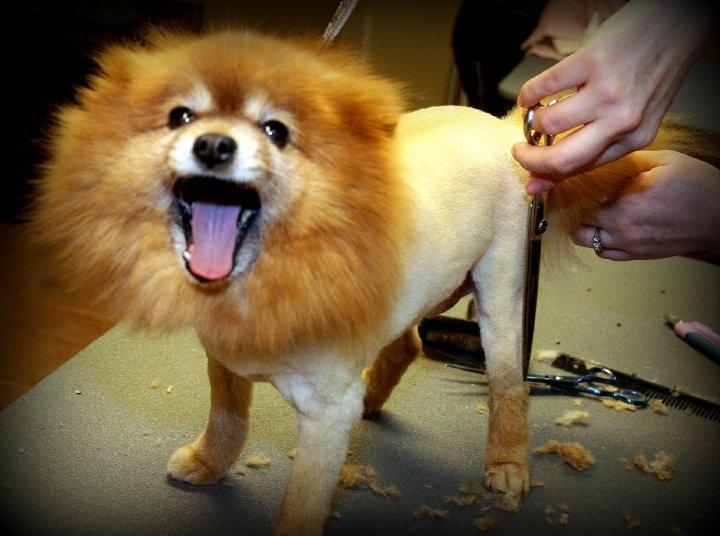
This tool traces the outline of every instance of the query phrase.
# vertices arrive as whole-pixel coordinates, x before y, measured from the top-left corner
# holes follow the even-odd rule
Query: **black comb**
[[[448,363],[452,363],[471,368],[481,373],[485,372],[485,357],[480,338],[480,332],[477,322],[446,316],[435,316],[422,319],[418,327],[418,332],[422,342],[422,350],[427,357]]]

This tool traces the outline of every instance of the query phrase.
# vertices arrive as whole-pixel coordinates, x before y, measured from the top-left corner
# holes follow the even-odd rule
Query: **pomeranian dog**
[[[170,476],[192,484],[209,484],[221,479],[238,457],[246,438],[253,381],[270,381],[298,412],[298,448],[275,526],[276,535],[320,535],[345,457],[350,428],[363,414],[378,411],[420,349],[414,324],[472,290],[475,294],[490,385],[489,416],[484,481],[489,488],[503,493],[507,509],[517,509],[528,484],[527,392],[523,382],[521,355],[524,261],[528,199],[522,186],[528,174],[511,158],[510,146],[523,138],[517,116],[503,120],[466,107],[437,107],[404,114],[400,86],[377,75],[354,55],[311,40],[277,39],[246,31],[223,31],[199,37],[161,31],[142,44],[109,48],[98,57],[99,70],[77,94],[76,102],[61,108],[49,137],[49,153],[33,214],[33,233],[52,251],[53,267],[69,288],[91,293],[117,314],[131,318],[137,327],[157,331],[193,326],[207,353],[212,402],[207,427],[194,442],[178,449],[167,463]],[[579,215],[617,194],[636,170],[629,157],[593,185],[594,196],[576,195],[581,181],[568,180],[548,200],[568,231],[579,224]]]

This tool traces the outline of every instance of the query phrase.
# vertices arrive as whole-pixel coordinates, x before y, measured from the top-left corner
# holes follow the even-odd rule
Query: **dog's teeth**
[[[192,214],[192,209],[191,204],[190,204],[185,201],[181,199],[179,199],[179,204],[181,208],[185,213],[185,214],[190,215]]]
[[[190,262],[192,256],[189,250],[184,250],[182,254],[183,257],[186,262]]]
[[[254,211],[252,210],[247,209],[243,210],[240,219],[240,223],[242,227],[247,221],[254,213]]]

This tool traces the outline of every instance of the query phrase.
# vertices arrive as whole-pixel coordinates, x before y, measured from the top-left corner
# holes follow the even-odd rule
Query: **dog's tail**
[[[550,191],[547,198],[546,211],[551,230],[543,240],[546,257],[563,257],[570,246],[569,238],[578,230],[584,219],[616,200],[637,176],[648,170],[647,166],[634,152],[616,161],[563,181]],[[714,132],[701,130],[681,125],[679,116],[668,116],[663,122],[653,142],[647,150],[674,150],[707,162],[716,167],[720,167],[720,135]],[[516,109],[507,118],[522,123],[522,111]]]

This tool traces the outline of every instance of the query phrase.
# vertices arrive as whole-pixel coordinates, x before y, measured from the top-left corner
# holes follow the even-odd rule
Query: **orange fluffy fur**
[[[53,267],[69,287],[79,287],[142,328],[166,330],[190,324],[208,336],[247,351],[273,353],[312,340],[347,340],[349,335],[370,330],[392,299],[397,273],[396,265],[403,252],[403,196],[389,149],[392,128],[403,109],[397,85],[380,78],[348,54],[308,40],[281,41],[248,33],[223,32],[196,39],[170,33],[158,33],[148,45],[110,49],[98,59],[100,70],[78,94],[76,104],[62,107],[50,137],[50,152],[33,217],[35,238],[52,249]],[[264,239],[263,252],[248,278],[201,289],[181,273],[168,234],[168,207],[159,190],[172,188],[172,179],[162,167],[163,155],[132,143],[140,137],[148,149],[166,126],[168,109],[175,98],[188,91],[196,78],[205,82],[219,108],[212,113],[233,115],[246,94],[261,92],[292,111],[300,125],[290,156],[304,195],[292,206],[292,216],[270,229]]]

